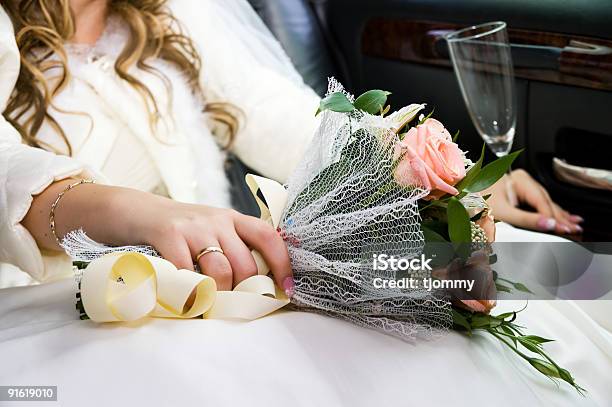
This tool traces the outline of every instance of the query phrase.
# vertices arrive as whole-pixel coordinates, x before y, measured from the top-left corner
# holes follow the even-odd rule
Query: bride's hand
[[[262,255],[270,269],[278,286],[287,291],[293,289],[292,271],[286,247],[282,239],[272,226],[257,218],[244,215],[232,210],[176,202],[169,199],[151,196],[148,203],[143,201],[140,206],[127,210],[131,227],[139,232],[133,237],[134,241],[144,242],[154,247],[163,257],[171,262],[178,268],[193,270],[196,257],[206,248],[217,247],[222,249],[224,253],[212,252],[202,255],[198,261],[201,272],[214,278],[219,290],[229,290],[242,281],[259,273],[250,249],[255,249]]]
[[[520,168],[511,173],[511,183],[519,203],[532,207],[534,211],[526,211],[515,206],[510,202],[507,192],[509,179],[508,174],[482,194],[492,194],[488,201],[492,209],[495,218],[517,226],[529,229],[549,232],[553,231],[560,234],[579,233],[583,230],[578,224],[583,221],[580,216],[571,214],[563,209],[552,200],[545,188],[534,179],[525,171]]]
[[[229,290],[244,279],[257,274],[256,262],[250,252],[253,248],[261,254],[269,267],[278,286],[288,292],[293,290],[292,273],[287,249],[282,239],[272,226],[259,219],[230,210],[177,202],[170,199],[132,189],[94,184],[82,184],[66,193],[55,210],[55,221],[57,233],[60,238],[70,231],[82,228],[94,240],[112,245],[149,244],[178,268],[194,270],[194,261],[200,252],[209,247],[220,247],[224,253],[212,252],[202,255],[198,262],[201,271],[215,279],[219,290]],[[36,239],[39,247],[54,250],[60,249],[54,237],[49,231],[49,214],[51,205],[66,186],[75,181],[71,179],[55,182],[35,198],[29,211],[22,223]]]

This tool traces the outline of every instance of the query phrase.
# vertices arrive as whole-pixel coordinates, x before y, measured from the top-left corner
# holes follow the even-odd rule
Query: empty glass
[[[461,91],[472,121],[480,135],[492,151],[499,157],[506,155],[510,151],[515,133],[516,119],[516,100],[513,68],[510,45],[509,45],[505,22],[491,22],[455,31],[446,35],[453,67],[460,85]]]

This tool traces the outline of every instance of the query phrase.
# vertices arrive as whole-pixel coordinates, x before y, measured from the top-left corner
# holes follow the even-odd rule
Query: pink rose
[[[438,198],[445,194],[457,195],[458,191],[454,186],[465,177],[466,172],[462,153],[458,146],[453,142],[450,134],[439,121],[429,118],[422,124],[410,129],[404,137],[395,147],[395,159],[404,153],[402,160],[398,165],[394,175],[397,182],[401,185],[417,185],[430,190],[429,198]]]

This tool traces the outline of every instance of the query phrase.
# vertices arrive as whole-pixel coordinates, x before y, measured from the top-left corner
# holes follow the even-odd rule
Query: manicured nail
[[[582,227],[578,225],[574,225],[574,229],[576,232],[577,233],[581,233],[583,232],[583,228]]]
[[[554,230],[556,225],[556,221],[554,218],[550,218],[543,216],[538,219],[536,226],[541,230],[546,231],[550,231]]]
[[[287,277],[283,282],[283,288],[285,293],[287,297],[291,298],[293,295],[295,290],[295,286],[294,279],[291,277]]]
[[[572,229],[567,225],[565,224],[561,224],[560,227],[563,233],[568,234],[572,233]]]
[[[580,223],[584,222],[584,220],[581,216],[577,215],[570,215],[570,221],[574,222],[575,223]]]

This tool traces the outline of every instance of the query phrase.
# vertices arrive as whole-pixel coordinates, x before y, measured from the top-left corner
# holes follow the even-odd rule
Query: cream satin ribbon
[[[258,205],[261,213],[260,218],[269,223],[276,229],[280,223],[281,217],[286,205],[287,197],[287,191],[280,183],[263,177],[247,174],[245,177],[246,182]],[[256,250],[251,251],[257,265],[258,274],[263,275],[267,275],[270,271],[262,256]]]
[[[268,275],[269,268],[259,253],[252,251],[258,268],[258,274],[243,281],[235,287],[233,291],[217,291],[215,281],[210,277],[187,270],[179,270],[171,263],[163,259],[134,252],[122,252],[109,254],[91,262],[83,273],[81,281],[81,296],[84,308],[90,319],[97,322],[132,321],[147,316],[173,318],[192,318],[200,316],[204,318],[225,319],[252,320],[268,314],[288,304],[289,300]],[[283,186],[275,181],[248,174],[245,179],[261,210],[261,219],[277,228],[287,201],[287,193]],[[195,291],[194,303],[186,310],[185,306],[189,297]]]

